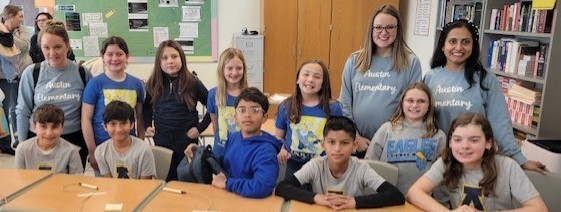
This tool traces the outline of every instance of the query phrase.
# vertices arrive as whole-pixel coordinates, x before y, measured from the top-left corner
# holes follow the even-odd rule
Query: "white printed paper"
[[[154,45],[154,47],[158,47],[160,43],[164,41],[169,40],[169,32],[168,27],[153,27]]]
[[[89,23],[99,23],[103,22],[103,17],[102,13],[82,13],[83,25],[84,26],[88,26]]]
[[[179,23],[180,34],[179,37],[188,38],[198,38],[198,23]]]
[[[82,39],[70,39],[70,43],[71,49],[82,49]]]
[[[84,56],[99,56],[100,54],[100,50],[99,46],[98,37],[92,36],[85,36],[84,35],[83,40]]]
[[[182,9],[182,21],[201,21],[201,16],[200,12],[201,10],[201,6],[183,6]]]
[[[91,36],[104,37],[108,37],[108,30],[107,23],[90,23],[89,27],[90,35]]]

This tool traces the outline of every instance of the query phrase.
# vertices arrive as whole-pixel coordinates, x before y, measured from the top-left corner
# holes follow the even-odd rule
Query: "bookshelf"
[[[526,138],[561,138],[561,127],[558,126],[561,121],[561,60],[556,59],[561,53],[561,48],[557,48],[561,45],[561,19],[557,9],[561,0],[556,1],[554,10],[549,14],[551,17],[551,28],[547,29],[543,32],[532,31],[531,27],[533,22],[529,17],[534,15],[528,7],[531,7],[532,0],[481,0],[467,1],[440,0],[438,12],[439,10],[438,20],[436,28],[435,39],[439,38],[442,27],[443,20],[447,15],[442,13],[450,12],[448,4],[477,3],[482,3],[482,9],[479,26],[481,53],[481,61],[488,70],[496,75],[501,79],[508,78],[510,83],[514,82],[534,90],[541,91],[541,99],[533,103],[527,103],[538,110],[534,111],[540,113],[538,117],[532,117],[534,124],[524,124],[513,121],[513,127],[517,135],[523,134]],[[538,64],[540,54],[546,59],[543,63],[543,72],[542,76],[522,71],[518,73],[518,68],[523,55],[518,52],[513,60],[515,65],[514,72],[505,71],[504,67],[490,67],[490,62],[489,57],[493,58],[493,48],[490,48],[493,41],[510,39],[520,41],[535,41],[539,43],[538,49],[542,44],[548,48],[542,53],[536,54],[528,64]],[[521,14],[519,24],[515,29],[513,21],[517,18],[513,18],[505,23],[510,26],[506,29],[498,27],[497,19],[491,20],[498,15],[493,16],[494,10],[503,10],[506,5],[515,5],[516,3]],[[528,58],[534,55],[528,54]]]

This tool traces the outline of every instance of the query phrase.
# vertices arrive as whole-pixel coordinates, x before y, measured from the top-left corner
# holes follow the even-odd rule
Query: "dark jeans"
[[[2,103],[8,123],[13,129],[14,133],[17,131],[15,109],[17,102],[18,91],[18,87],[19,83],[10,83],[5,79],[0,79],[0,88],[5,93],[5,98]],[[7,136],[7,141],[3,140],[0,144],[0,149],[10,148],[11,138]]]
[[[160,131],[156,130],[154,137],[154,141],[155,145],[162,146],[173,150],[172,160],[170,166],[170,167],[166,181],[178,180],[177,172],[177,168],[182,158],[185,157],[184,151],[190,143],[198,143],[198,139],[190,139],[186,134],[187,131]]]
[[[88,150],[83,136],[82,129],[78,131],[73,133],[65,134],[61,135],[62,138],[79,147],[80,147],[80,149],[79,153],[82,163],[83,167],[85,168],[86,163],[86,159],[88,155]],[[36,134],[30,131],[28,133],[28,138],[32,138],[36,136]]]
[[[286,165],[285,178],[285,179],[291,176],[297,171],[301,169],[302,167],[306,162],[299,162],[291,158],[289,159],[288,160]]]

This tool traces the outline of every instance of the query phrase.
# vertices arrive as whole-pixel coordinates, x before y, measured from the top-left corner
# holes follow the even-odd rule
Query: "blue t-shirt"
[[[216,101],[216,97],[217,87],[213,87],[209,92],[207,102],[207,107],[208,113],[216,115],[218,124],[217,125],[217,129],[215,129],[213,151],[215,155],[218,154],[222,155],[224,150],[225,144],[230,134],[240,131],[240,129],[237,125],[235,119],[235,104],[237,97],[227,94],[226,103],[226,107],[218,107]]]
[[[284,101],[283,103],[279,105],[277,118],[275,126],[279,129],[285,130],[285,142],[284,140],[285,147],[291,154],[291,159],[301,162],[306,162],[315,157],[320,155],[323,151],[323,149],[320,144],[323,134],[323,129],[328,118],[322,108],[318,105],[311,107],[302,105],[302,113],[300,122],[296,124],[291,122],[288,117],[289,109],[285,107]],[[339,102],[330,103],[330,111],[331,115],[343,116],[342,106]]]
[[[144,88],[141,80],[131,75],[127,74],[125,80],[121,82],[117,82],[110,79],[104,72],[89,81],[84,90],[83,97],[83,103],[84,103],[94,106],[94,113],[92,119],[93,132],[96,144],[97,146],[110,138],[110,137],[103,127],[103,111],[105,110],[105,106],[114,100],[119,100],[127,103],[134,108],[137,103],[142,103],[144,100]],[[131,129],[131,135],[135,135],[135,130]]]

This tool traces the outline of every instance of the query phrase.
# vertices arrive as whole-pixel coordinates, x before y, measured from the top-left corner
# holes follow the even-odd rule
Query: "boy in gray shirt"
[[[140,139],[129,134],[133,128],[135,123],[134,110],[131,106],[124,102],[115,100],[107,105],[103,114],[104,126],[111,138],[97,147],[95,151],[95,157],[97,161],[101,175],[105,177],[141,179],[151,179],[156,176],[155,162],[153,154],[149,145]]]
[[[335,210],[361,208],[376,208],[404,204],[405,200],[400,191],[394,186],[387,182],[372,169],[367,165],[358,161],[357,157],[351,157],[351,153],[355,151],[357,146],[356,135],[356,126],[352,120],[346,117],[340,116],[331,116],[327,121],[324,128],[324,139],[321,144],[325,150],[326,156],[315,158],[308,162],[298,171],[278,184],[275,193],[275,195],[304,202],[311,204],[313,203],[326,206]],[[301,186],[310,183],[313,191],[309,191]]]
[[[60,137],[63,131],[64,113],[61,109],[54,105],[50,104],[43,104],[34,112],[33,123],[33,127],[36,132],[36,136],[20,144],[16,150],[15,161],[16,168],[25,169],[30,169],[49,170],[55,173],[59,173],[82,174],[84,170],[80,158],[79,153],[80,148]]]

